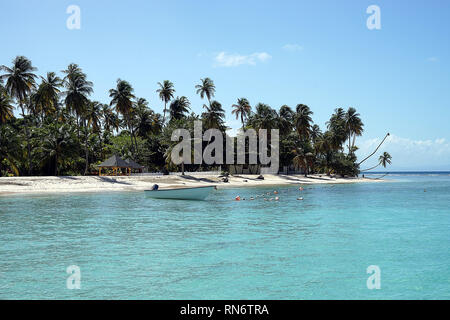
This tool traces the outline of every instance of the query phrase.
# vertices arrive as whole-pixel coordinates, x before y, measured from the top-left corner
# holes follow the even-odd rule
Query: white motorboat
[[[215,187],[216,186],[202,186],[200,187],[185,187],[166,189],[149,190],[145,190],[147,195],[152,198],[159,199],[169,199],[192,200],[204,200]]]

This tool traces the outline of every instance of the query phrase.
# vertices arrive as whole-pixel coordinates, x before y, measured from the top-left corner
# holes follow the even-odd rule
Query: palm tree
[[[312,142],[315,143],[317,140],[322,134],[320,127],[316,124],[314,124],[311,129],[310,135],[311,137]]]
[[[28,120],[26,119],[24,103],[27,98],[35,87],[35,83],[36,75],[32,72],[38,70],[33,67],[30,60],[23,56],[18,56],[13,60],[13,64],[11,68],[4,65],[0,66],[0,70],[6,73],[0,76],[1,79],[6,79],[6,83],[5,87],[10,96],[16,99],[22,112],[22,116],[25,120],[25,127],[27,143],[28,169],[29,176],[31,175],[33,167],[32,168],[31,150],[30,137],[28,125]]]
[[[307,177],[308,172],[308,168],[312,167],[314,156],[311,152],[305,152],[305,150],[301,148],[297,148],[292,151],[295,156],[294,156],[293,160],[293,164],[298,168],[302,168],[304,171],[304,176]]]
[[[107,132],[111,132],[111,130],[115,130],[116,132],[119,130],[120,124],[119,118],[114,114],[109,105],[105,104],[102,105],[101,115],[103,119],[104,130]]]
[[[349,154],[351,153],[353,148],[355,144],[356,136],[361,136],[364,129],[363,128],[363,124],[360,117],[360,114],[356,112],[356,108],[350,107],[347,111],[345,115],[345,121],[348,134],[348,140],[349,140],[348,144]],[[353,143],[351,143],[351,140],[353,134]]]
[[[60,92],[61,92],[59,88],[63,85],[62,80],[53,72],[48,72],[45,78],[41,76],[42,81],[33,97],[34,102],[36,106],[36,110],[39,114],[48,115],[53,113],[57,111]]]
[[[2,90],[0,92],[0,124],[4,124],[5,123],[10,119],[14,117],[13,111],[14,107],[12,104],[12,100],[8,95],[7,93]]]
[[[153,131],[153,127],[154,113],[148,106],[148,102],[143,98],[139,98],[135,103],[135,119],[136,123],[135,125],[136,131],[138,136],[145,138]]]
[[[311,117],[313,113],[307,105],[302,104],[298,104],[296,107],[295,122],[295,126],[301,140],[306,140],[310,137],[311,131],[312,118]]]
[[[289,135],[292,131],[294,126],[294,113],[290,107],[286,105],[284,105],[280,107],[279,114],[279,124],[280,134],[281,136],[285,136]]]
[[[378,164],[375,166],[364,170],[360,170],[363,172],[371,170],[381,165],[385,168],[386,168],[387,164],[391,164],[392,158],[392,156],[387,152],[385,152],[381,155],[380,155]]]
[[[269,134],[271,129],[275,129],[278,128],[278,116],[277,112],[268,105],[263,103],[258,103],[255,107],[255,112],[248,119],[247,124],[258,132],[261,129],[267,129]]]
[[[237,104],[233,104],[231,108],[234,108],[231,113],[236,115],[236,120],[240,117],[242,125],[242,129],[244,129],[244,119],[246,119],[250,116],[251,110],[251,106],[249,102],[246,98],[240,98],[237,100]]]
[[[87,81],[87,77],[86,75],[77,64],[71,63],[67,69],[62,71],[66,75],[63,79],[63,83],[66,89],[64,93],[65,99],[64,101],[69,112],[75,114],[77,122],[77,129],[78,139],[80,136],[80,119],[84,113],[89,101],[88,97],[93,91],[93,82]]]
[[[343,108],[337,108],[330,118],[330,120],[326,122],[328,130],[331,132],[332,136],[333,143],[332,143],[335,150],[339,150],[343,149],[342,145],[344,144],[348,136],[348,132],[346,122],[346,114]]]
[[[358,166],[362,163],[364,162],[376,153],[380,147],[390,135],[390,133],[387,133],[383,139],[373,152],[370,154],[365,158],[357,164]]]
[[[48,132],[45,135],[43,141],[43,149],[45,156],[49,158],[53,158],[54,162],[54,175],[58,176],[60,172],[59,167],[60,169],[61,157],[64,149],[72,142],[72,138],[73,132],[68,125],[59,123],[54,123],[50,125]]]
[[[214,97],[215,93],[215,86],[213,82],[210,78],[206,77],[208,78],[201,79],[201,84],[196,85],[195,88],[197,89],[196,93],[199,94],[202,99],[206,96],[206,97],[208,101],[209,105],[211,105],[211,98]]]
[[[6,170],[11,170],[15,175],[19,175],[19,169],[17,165],[21,153],[20,146],[20,142],[19,138],[14,130],[11,126],[7,125],[2,125],[0,128],[0,175],[6,165]]]
[[[164,102],[163,119],[163,124],[165,121],[165,117],[167,109],[167,103],[174,97],[175,89],[173,88],[173,84],[172,82],[168,80],[164,80],[163,83],[159,82],[158,81],[158,85],[161,87],[155,92],[159,93],[159,94],[160,99]]]
[[[173,101],[172,102],[169,107],[170,115],[170,119],[173,120],[177,120],[181,119],[185,117],[187,112],[190,110],[190,103],[187,97],[183,96],[182,97],[178,97]]]
[[[224,124],[225,112],[221,104],[217,101],[213,100],[210,106],[205,106],[206,112],[202,113],[202,118],[204,119],[205,123],[207,129],[213,128],[217,129],[224,130]]]
[[[109,106],[115,106],[116,112],[122,115],[134,141],[133,153],[133,157],[136,157],[137,147],[137,142],[132,124],[132,120],[134,115],[134,105],[132,101],[135,97],[133,93],[134,89],[132,88],[131,84],[124,80],[118,79],[117,82],[116,88],[109,91],[110,95],[109,95],[112,99]]]

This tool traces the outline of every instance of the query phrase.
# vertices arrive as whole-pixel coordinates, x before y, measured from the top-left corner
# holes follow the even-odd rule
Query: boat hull
[[[170,189],[150,190],[146,190],[146,195],[152,198],[157,199],[167,199],[190,200],[204,200],[214,188],[214,186],[207,186],[205,187],[182,188]]]

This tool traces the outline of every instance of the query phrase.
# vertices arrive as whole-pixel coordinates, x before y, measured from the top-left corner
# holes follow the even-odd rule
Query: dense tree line
[[[148,102],[143,98],[135,96],[132,84],[119,78],[114,89],[109,90],[110,101],[106,103],[92,100],[93,84],[78,65],[72,63],[58,75],[54,71],[38,77],[31,61],[25,57],[17,56],[10,66],[2,65],[0,71],[0,176],[17,175],[70,175],[91,174],[96,172],[96,164],[113,154],[132,159],[146,166],[151,171],[180,170],[170,162],[170,151],[174,144],[171,140],[171,132],[178,127],[192,130],[195,119],[202,121],[203,129],[216,128],[226,133],[225,111],[220,101],[214,100],[216,89],[212,80],[208,78],[201,79],[195,90],[205,102],[202,114],[191,113],[191,103],[186,96],[177,96],[173,83],[167,80],[158,83],[157,92],[164,106],[162,115],[151,109]],[[362,134],[364,125],[355,108],[337,108],[327,123],[326,130],[322,131],[312,120],[313,113],[307,105],[299,104],[293,108],[285,105],[276,110],[260,102],[253,107],[246,98],[240,98],[232,106],[232,113],[241,123],[243,129],[280,129],[280,165],[301,168],[305,173],[316,172],[328,174],[355,175],[360,171],[356,158],[356,138]],[[188,165],[188,170],[206,170],[212,168],[204,165]],[[380,164],[390,163],[390,154],[384,154],[380,159]],[[14,117],[14,109],[18,111],[19,117]]]

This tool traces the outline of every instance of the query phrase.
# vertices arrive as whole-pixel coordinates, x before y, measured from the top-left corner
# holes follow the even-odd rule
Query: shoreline
[[[272,175],[268,174],[264,175],[264,180],[255,179],[259,176],[247,174],[243,175],[228,176],[229,182],[225,183],[216,175],[195,175],[195,173],[189,173],[189,175],[182,176],[176,175],[158,176],[61,176],[5,177],[0,177],[0,196],[28,194],[49,194],[72,193],[121,192],[143,191],[151,188],[154,184],[158,184],[161,189],[176,187],[190,187],[214,185],[218,188],[234,188],[245,187],[295,185],[324,184],[338,184],[359,183],[386,182],[382,179],[376,180],[368,178],[331,178],[325,175],[308,175],[308,178],[303,175]]]

